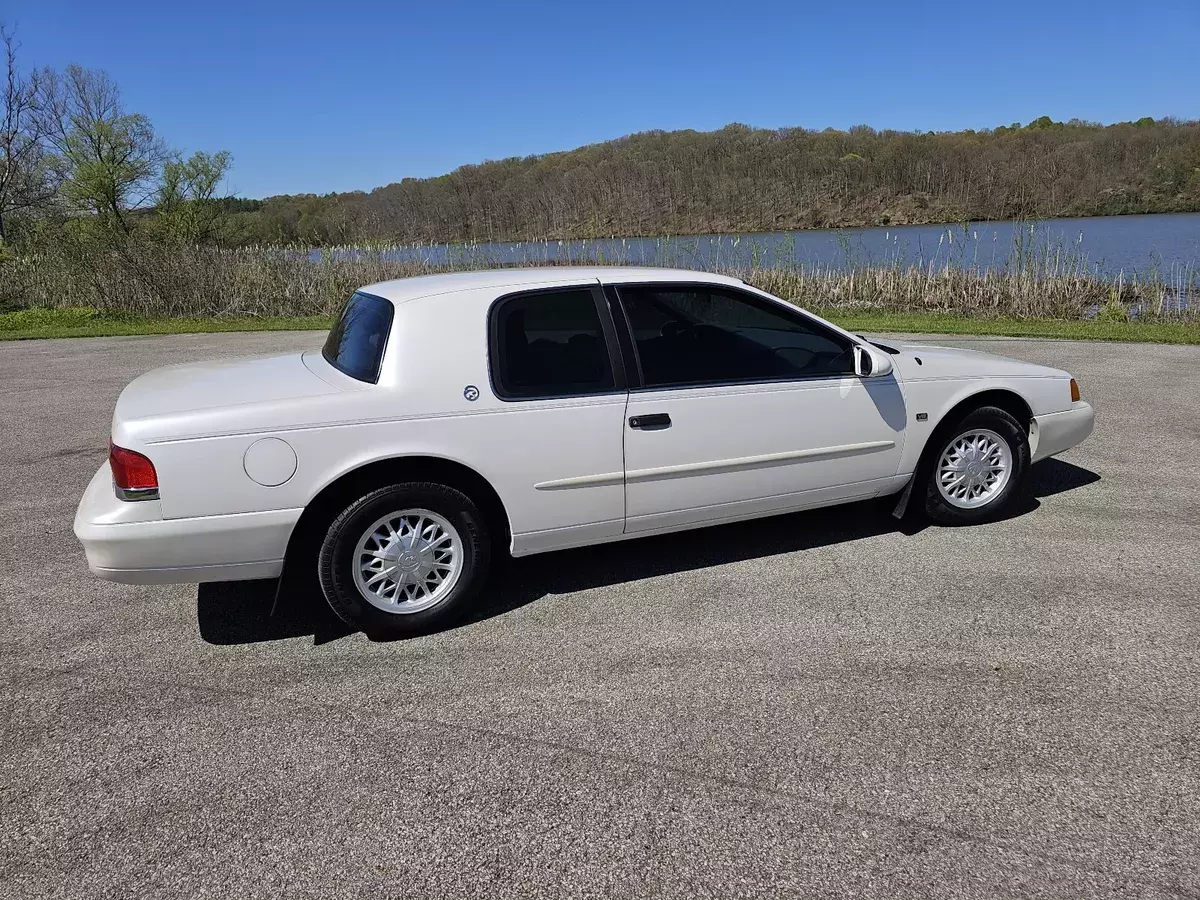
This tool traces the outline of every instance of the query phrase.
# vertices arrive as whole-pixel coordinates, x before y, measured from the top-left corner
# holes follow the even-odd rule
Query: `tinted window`
[[[391,302],[381,298],[358,292],[349,299],[339,319],[330,332],[323,349],[323,356],[332,365],[348,375],[359,380],[373,383],[377,382],[382,358],[393,320],[394,308]]]
[[[763,299],[734,290],[697,285],[675,286],[627,286],[618,288],[632,327],[646,387],[718,382],[756,381],[853,374],[851,342]]]
[[[568,289],[520,295],[505,299],[493,310],[492,337],[494,352],[492,362],[494,385],[499,395],[510,397],[546,397],[594,393],[615,389],[607,347],[593,295],[589,289]]]

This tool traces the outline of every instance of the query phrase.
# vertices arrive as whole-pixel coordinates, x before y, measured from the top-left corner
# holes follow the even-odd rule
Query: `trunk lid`
[[[338,388],[319,377],[304,364],[301,352],[283,355],[171,365],[148,372],[131,382],[120,395],[114,413],[114,423],[214,408],[283,401],[323,394],[339,393]]]

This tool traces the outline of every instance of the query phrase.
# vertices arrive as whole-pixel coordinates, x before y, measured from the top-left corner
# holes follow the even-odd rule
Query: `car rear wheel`
[[[415,635],[444,627],[458,617],[485,581],[490,559],[490,545],[483,517],[475,503],[460,491],[435,483],[403,483],[381,488],[353,501],[330,525],[322,543],[318,565],[322,590],[333,611],[348,624],[377,639]]]
[[[1023,489],[1030,464],[1030,452],[1026,432],[1011,414],[997,407],[982,407],[969,413],[955,424],[934,436],[922,473],[925,483],[925,508],[930,518],[941,524],[954,525],[974,524],[994,519],[1004,514]]]

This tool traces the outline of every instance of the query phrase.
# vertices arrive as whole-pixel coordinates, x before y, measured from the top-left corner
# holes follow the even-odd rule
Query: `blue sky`
[[[990,127],[1045,115],[1112,122],[1148,115],[1200,118],[1200,0],[1106,0],[979,3],[925,2],[691,2],[501,3],[274,2],[213,0],[206,4],[120,0],[115,4],[58,0],[0,0],[0,20],[17,27],[24,62],[60,67],[72,62],[107,70],[121,85],[129,109],[147,114],[166,141],[180,149],[230,150],[235,160],[228,187],[242,196],[369,189],[404,178],[441,174],[465,163],[560,150],[648,129],[713,129],[734,121],[757,126],[848,127],[861,122],[879,128],[935,130]]]

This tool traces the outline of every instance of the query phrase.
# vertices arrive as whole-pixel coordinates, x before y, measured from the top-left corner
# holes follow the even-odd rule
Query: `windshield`
[[[333,366],[349,376],[361,381],[374,383],[378,381],[382,358],[392,323],[394,310],[392,303],[382,298],[356,291],[347,302],[339,319],[331,330],[323,349],[323,356]]]

